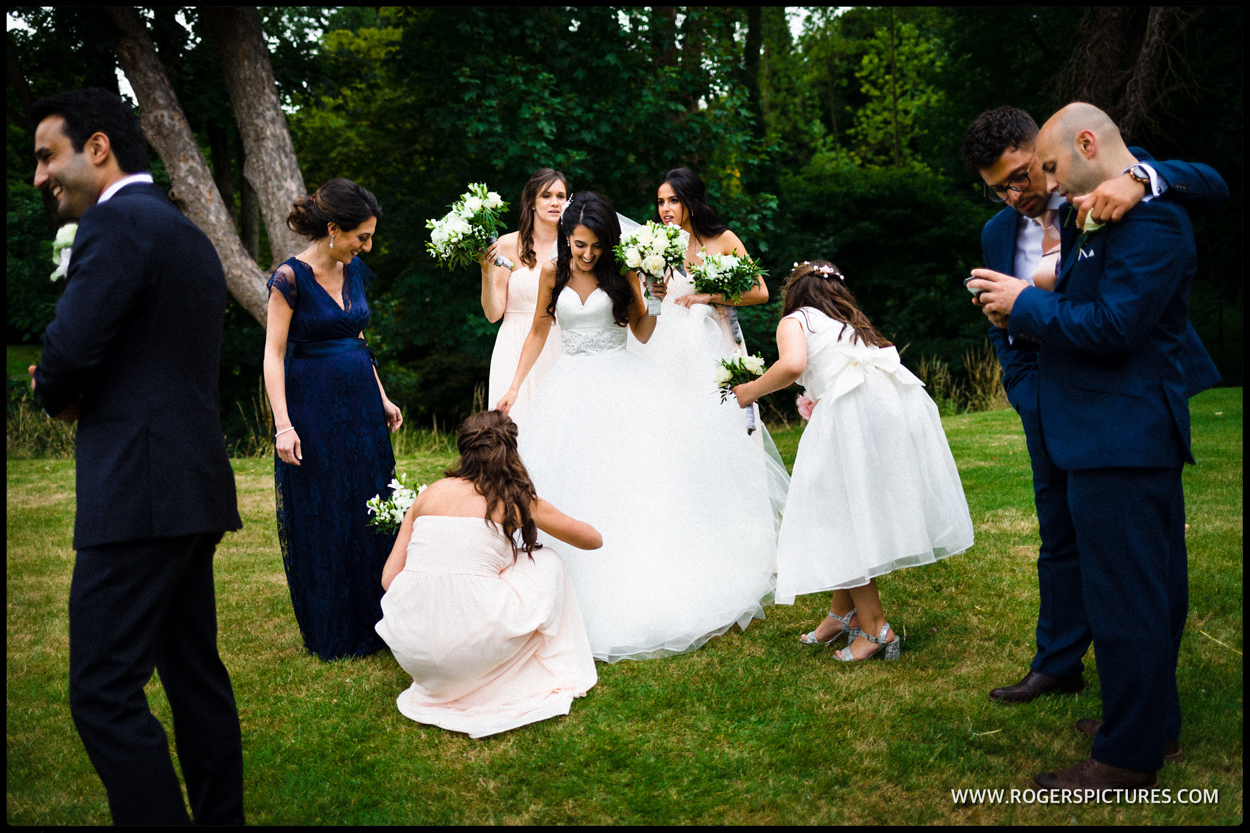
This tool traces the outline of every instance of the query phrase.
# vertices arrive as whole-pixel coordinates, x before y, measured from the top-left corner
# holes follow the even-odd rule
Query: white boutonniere
[[[57,266],[56,270],[51,274],[50,279],[55,281],[67,275],[69,265],[72,252],[72,247],[77,228],[77,223],[69,223],[59,228],[52,244],[52,260]]]

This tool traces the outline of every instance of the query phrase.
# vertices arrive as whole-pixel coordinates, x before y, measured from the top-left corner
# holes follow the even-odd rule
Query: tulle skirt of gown
[[[695,390],[671,373],[621,348],[605,352],[562,354],[536,394],[518,444],[539,495],[570,516],[591,524],[603,535],[604,547],[590,552],[560,544],[583,613],[594,657],[601,660],[642,659],[691,651],[736,623],[744,629],[752,618],[763,618],[762,605],[772,600],[777,514],[769,497],[770,461],[748,436],[734,408],[720,405],[710,382]]]
[[[889,375],[872,370],[862,384],[843,395],[818,401],[800,440],[778,546],[777,603],[793,604],[796,595],[861,586],[893,570],[929,563],[962,552],[974,544],[973,529],[960,479],[935,405],[920,385],[897,384]]]
[[[511,545],[503,535],[480,518],[420,516],[415,521],[404,570],[393,581],[381,602],[384,617],[375,626],[402,668],[413,677],[413,684],[396,700],[400,712],[411,719],[478,738],[568,713],[573,700],[584,695],[598,680],[580,611],[560,556],[549,546],[534,551],[532,559],[521,551],[514,560]]]

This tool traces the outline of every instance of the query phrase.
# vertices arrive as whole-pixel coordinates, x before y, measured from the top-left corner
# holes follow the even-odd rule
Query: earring
[[[334,235],[331,235],[329,247],[334,249]]]

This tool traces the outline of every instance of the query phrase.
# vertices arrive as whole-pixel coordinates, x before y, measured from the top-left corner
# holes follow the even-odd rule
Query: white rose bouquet
[[[648,285],[663,281],[668,270],[682,266],[689,241],[689,233],[676,226],[659,224],[649,220],[645,225],[639,227],[621,241],[613,250],[623,273],[632,270],[645,275]],[[660,315],[660,301],[652,296],[648,288],[648,315]]]
[[[691,279],[697,293],[720,294],[730,304],[736,304],[742,296],[756,285],[757,279],[767,274],[756,262],[745,255],[724,255],[708,254],[704,248],[701,252],[703,258],[701,263],[691,269]],[[742,344],[742,334],[735,306],[721,306],[721,312],[728,317],[736,343]]]
[[[758,354],[754,356],[738,356],[720,361],[713,380],[720,392],[722,403],[726,402],[735,386],[743,384],[761,376],[765,371],[764,360]],[[747,409],[748,434],[753,433],[756,427],[754,409]]]
[[[427,220],[426,227],[431,230],[431,239],[427,244],[427,251],[447,268],[468,268],[477,263],[482,251],[494,243],[502,223],[502,213],[508,206],[496,192],[488,191],[484,183],[473,183],[451,208],[451,212],[438,220]],[[495,257],[495,264],[513,269],[514,264],[505,258]]]
[[[426,489],[427,485],[423,484],[414,488],[401,473],[388,485],[392,492],[388,499],[382,500],[378,494],[366,502],[367,509],[372,516],[367,523],[380,533],[393,534],[397,532],[406,513],[420,493]]]
[[[692,282],[697,293],[720,294],[731,304],[736,304],[744,294],[754,288],[758,278],[767,275],[757,262],[744,255],[724,255],[708,254],[704,248],[701,252],[703,256],[702,262],[691,268],[690,273]]]
[[[59,228],[52,244],[52,260],[57,266],[56,270],[51,274],[50,279],[54,281],[67,276],[72,250],[73,241],[77,228],[77,223],[69,223]]]

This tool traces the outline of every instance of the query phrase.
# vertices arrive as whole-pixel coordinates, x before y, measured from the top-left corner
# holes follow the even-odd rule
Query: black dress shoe
[[[1038,774],[1033,778],[1033,782],[1044,789],[1093,789],[1098,790],[1121,789],[1133,790],[1154,788],[1158,785],[1157,774],[1151,771],[1142,771],[1112,766],[1092,759],[1088,759],[1066,769]]]
[[[1184,756],[1177,739],[1165,743],[1164,754],[1164,763],[1178,763],[1184,761]],[[1082,718],[1075,723],[1076,730],[1094,739],[1103,721],[1087,718]]]
[[[1082,673],[1066,677],[1060,677],[1043,674],[1030,670],[1023,679],[1015,685],[992,690],[989,695],[991,699],[999,702],[1011,704],[1027,703],[1044,694],[1057,693],[1075,693],[1083,690],[1085,685]]]

